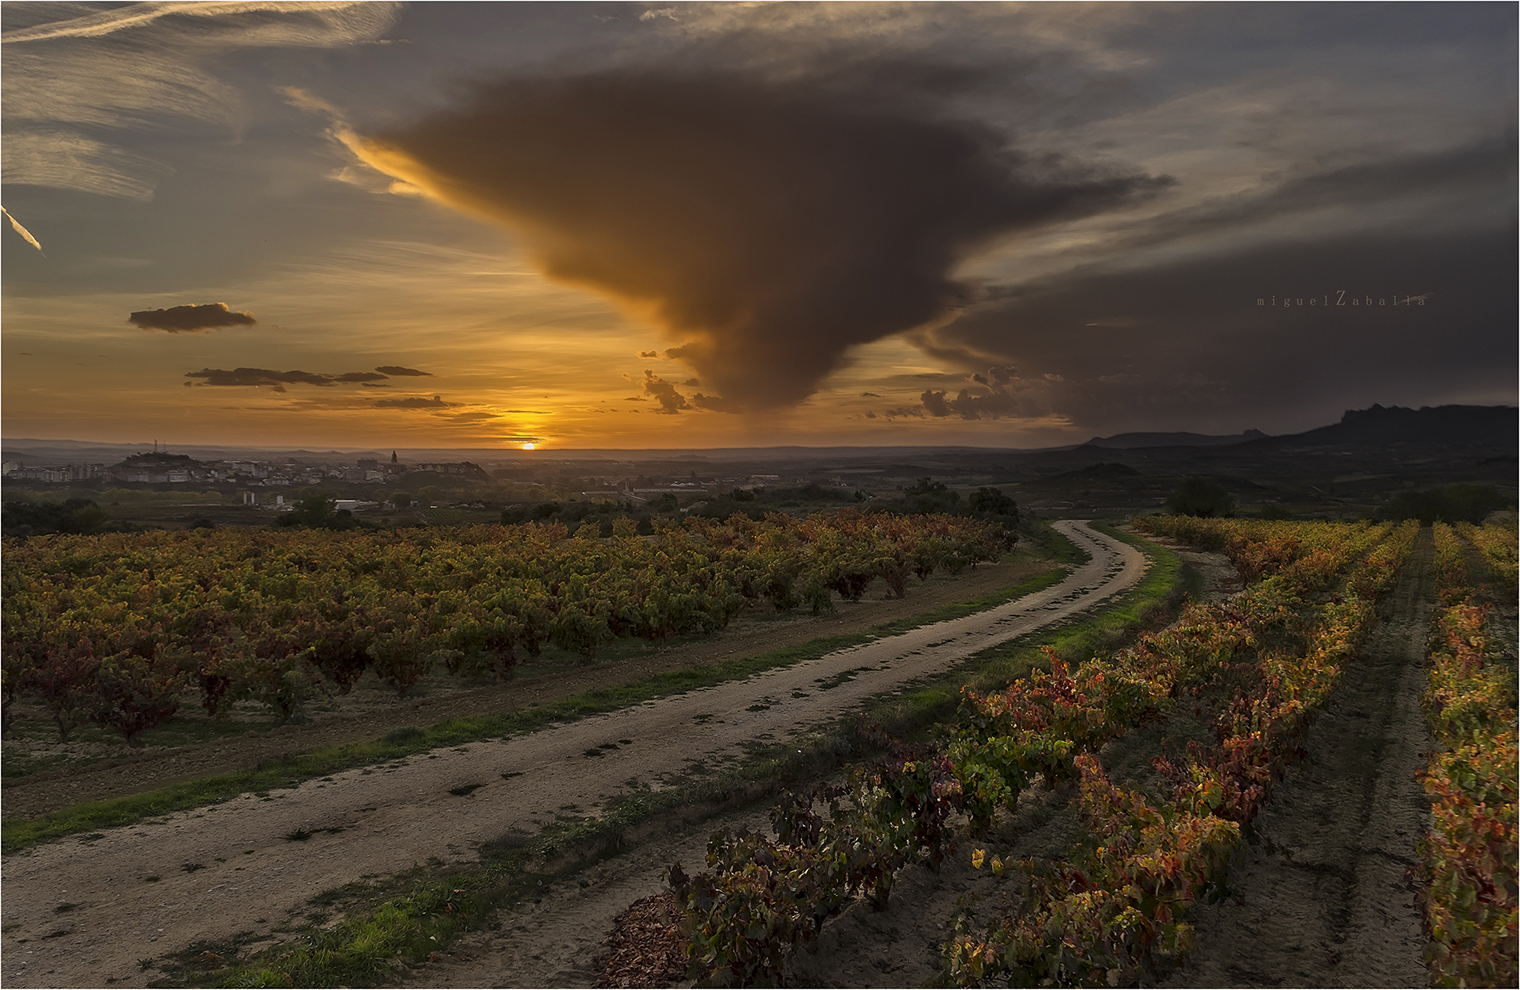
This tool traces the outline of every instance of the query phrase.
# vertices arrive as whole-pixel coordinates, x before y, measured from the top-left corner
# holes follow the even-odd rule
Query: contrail
[[[270,11],[281,12],[317,9],[337,9],[356,5],[357,0],[315,0],[311,2],[293,2],[289,0],[244,0],[240,2],[207,2],[145,2],[101,13],[5,32],[0,38],[3,43],[37,41],[73,37],[99,37],[172,14],[203,16],[220,16],[250,12]]]
[[[9,222],[13,229],[31,245],[42,253],[42,248],[40,244],[34,236],[2,206],[0,206],[0,212]]]

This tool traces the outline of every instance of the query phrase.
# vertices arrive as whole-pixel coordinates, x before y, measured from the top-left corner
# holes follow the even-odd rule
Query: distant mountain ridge
[[[1280,447],[1300,447],[1330,445],[1445,444],[1508,447],[1513,450],[1520,445],[1520,410],[1513,406],[1448,405],[1416,408],[1374,405],[1366,409],[1346,411],[1340,422],[1298,434],[1268,438],[1265,442]]]
[[[1127,449],[1175,446],[1217,446],[1243,443],[1265,438],[1270,435],[1258,430],[1249,429],[1240,434],[1230,435],[1210,435],[1187,432],[1129,432],[1105,438],[1095,437],[1081,446],[1113,449]]]

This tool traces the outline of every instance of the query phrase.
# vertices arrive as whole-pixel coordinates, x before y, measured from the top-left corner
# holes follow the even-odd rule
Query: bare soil
[[[472,862],[480,845],[513,831],[530,834],[559,817],[594,816],[607,799],[634,789],[667,787],[694,766],[740,759],[749,741],[789,738],[856,709],[863,701],[960,661],[979,650],[1067,618],[1136,583],[1146,566],[1140,552],[1069,521],[1056,525],[1095,556],[1056,586],[983,612],[853,647],[804,664],[503,740],[490,740],[342,773],[267,795],[246,794],[226,803],[39,847],[5,859],[2,977],[6,986],[143,986],[157,975],[151,961],[200,940],[217,941],[245,932],[268,934],[303,915],[312,896],[364,877],[388,876],[423,862]],[[671,836],[669,848],[656,841],[581,874],[587,884],[546,895],[458,950],[459,961],[426,968],[417,978],[451,986],[584,984],[612,919],[635,899],[661,890],[663,870],[674,854],[694,864],[701,860],[702,836]],[[251,743],[295,750],[451,715],[441,700],[438,707],[385,718],[362,716],[363,732],[320,724]],[[216,745],[193,757],[196,776],[251,762]],[[941,601],[970,599],[1017,581],[1007,572],[979,589],[963,584]],[[731,638],[706,646],[712,651],[767,650]],[[798,641],[844,629],[813,625]],[[569,694],[591,687],[578,670]],[[931,604],[926,595],[908,599],[916,613]],[[881,611],[855,619],[869,626],[885,619]],[[176,764],[158,765],[164,776],[185,772]],[[501,711],[500,695],[485,710]],[[646,677],[652,668],[619,677]]]

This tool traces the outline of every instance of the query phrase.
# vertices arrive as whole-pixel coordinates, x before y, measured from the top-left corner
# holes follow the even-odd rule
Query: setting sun
[[[531,442],[522,444],[522,450],[535,450],[535,444]]]

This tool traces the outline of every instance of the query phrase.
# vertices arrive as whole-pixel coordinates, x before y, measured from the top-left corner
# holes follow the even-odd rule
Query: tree
[[[390,500],[395,507],[400,508],[406,508],[410,506],[412,502],[412,498],[411,494],[404,491],[396,491],[391,496]]]
[[[1468,483],[1448,485],[1437,489],[1413,492],[1402,492],[1391,498],[1379,515],[1396,520],[1416,519],[1426,526],[1436,521],[1451,523],[1462,522],[1481,523],[1488,513],[1505,507],[1509,502],[1494,486]]]
[[[1167,508],[1172,514],[1194,516],[1203,518],[1224,517],[1233,513],[1234,505],[1232,497],[1217,481],[1201,476],[1187,476],[1167,500]]]
[[[983,486],[969,496],[968,501],[969,508],[974,512],[1003,516],[1011,516],[1016,523],[1018,516],[1018,510],[1015,500],[997,488]]]
[[[932,513],[953,512],[960,501],[959,493],[949,489],[945,484],[925,475],[903,489],[905,510],[914,513]]]

